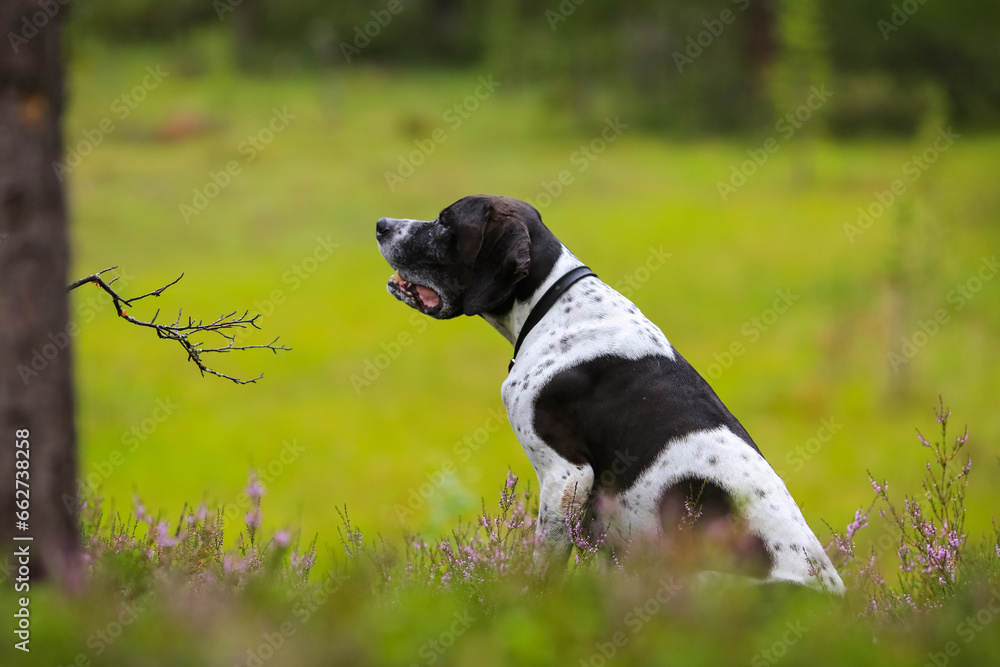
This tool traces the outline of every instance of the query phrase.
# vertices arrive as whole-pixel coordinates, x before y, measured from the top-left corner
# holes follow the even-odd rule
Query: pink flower
[[[849,540],[860,530],[868,526],[868,513],[858,509],[855,515],[854,521],[846,528],[845,539]]]
[[[282,548],[286,548],[289,544],[290,540],[290,531],[286,530],[280,530],[275,533],[274,538],[275,542],[278,546]]]
[[[157,525],[156,528],[156,541],[158,546],[163,547],[172,547],[176,545],[177,539],[170,536],[169,531],[169,524],[165,522]]]
[[[248,529],[255,529],[259,527],[262,521],[262,513],[259,506],[258,506],[245,515],[245,521]]]
[[[248,498],[252,501],[257,501],[266,493],[266,489],[259,481],[255,472],[251,472],[249,480],[245,492]]]

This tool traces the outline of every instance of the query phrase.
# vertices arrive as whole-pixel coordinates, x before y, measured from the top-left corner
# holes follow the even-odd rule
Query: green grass
[[[210,56],[201,76],[185,78],[178,49],[113,52],[81,44],[73,66],[67,142],[73,146],[110,114],[118,127],[71,173],[75,277],[116,263],[134,279],[122,291],[142,293],[186,273],[155,305],[205,318],[247,308],[264,312],[257,344],[279,335],[293,352],[232,354],[217,360],[220,369],[247,376],[266,374],[258,385],[243,387],[198,375],[179,350],[115,319],[109,308],[83,326],[76,350],[84,472],[122,447],[121,435],[151,416],[158,398],[179,406],[101,485],[105,498],[126,506],[137,489],[150,507],[171,509],[202,494],[219,503],[233,503],[249,465],[265,468],[291,439],[306,450],[269,484],[278,515],[328,537],[335,523],[334,507],[347,502],[360,524],[391,537],[413,527],[445,529],[456,514],[468,514],[509,465],[525,479],[533,474],[508,427],[498,428],[469,460],[457,460],[452,446],[485,425],[499,402],[509,345],[481,321],[424,321],[384,293],[389,269],[374,247],[373,223],[380,215],[427,217],[466,193],[495,192],[533,200],[564,168],[576,178],[542,215],[559,237],[610,283],[641,277],[652,246],[672,254],[631,296],[703,374],[737,340],[747,348],[712,384],[780,470],[814,526],[823,518],[839,526],[866,495],[865,469],[882,477],[911,442],[905,429],[922,424],[940,394],[971,427],[979,481],[970,506],[983,507],[1000,475],[990,461],[1000,434],[995,404],[999,281],[990,281],[910,362],[909,392],[902,400],[888,401],[890,348],[888,272],[895,237],[892,209],[852,245],[842,227],[894,180],[916,147],[906,143],[818,144],[810,155],[815,176],[811,186],[795,185],[791,150],[780,150],[725,204],[715,186],[759,139],[670,143],[627,130],[580,174],[570,157],[591,135],[572,133],[553,122],[532,94],[502,87],[454,131],[442,113],[474,91],[479,73],[394,72],[346,68],[328,74],[294,73],[276,80],[238,76]],[[1000,146],[996,136],[968,136],[941,157],[910,194],[933,213],[932,229],[907,234],[906,259],[924,259],[904,326],[907,336],[946,302],[947,293],[1000,245],[999,202],[991,174]],[[448,127],[448,139],[393,194],[383,176],[436,127]],[[145,66],[158,64],[171,74],[122,122],[110,112],[111,101],[143,80]],[[178,208],[232,159],[243,171],[187,225]],[[457,469],[405,525],[391,509],[450,460]],[[265,125],[277,106],[297,117],[249,164],[237,147]],[[770,307],[777,289],[789,289],[800,299],[753,343],[740,330]],[[831,417],[843,428],[793,474],[785,460]],[[409,343],[359,396],[351,381],[403,334]],[[182,113],[203,119],[207,132],[171,143],[155,135]],[[304,280],[288,273],[316,250],[318,237],[340,246]],[[83,308],[87,287],[73,294],[74,308]],[[208,39],[189,47],[210,51],[219,45]],[[283,303],[267,303],[277,289]]]
[[[494,424],[510,346],[481,320],[423,320],[384,292],[390,270],[374,246],[374,221],[381,216],[427,218],[463,195],[486,191],[532,200],[565,169],[575,180],[542,214],[550,229],[606,281],[645,280],[630,296],[698,370],[707,374],[735,341],[746,347],[711,383],[780,472],[816,532],[825,540],[824,519],[841,530],[871,494],[866,470],[904,492],[916,492],[922,470],[902,464],[919,446],[911,429],[933,430],[930,409],[941,395],[972,433],[968,446],[975,464],[969,489],[967,528],[972,539],[987,531],[995,506],[1000,415],[996,408],[1000,280],[992,279],[959,311],[946,297],[1000,247],[1000,198],[994,182],[1000,135],[964,135],[863,235],[850,244],[843,228],[897,178],[910,156],[926,147],[910,142],[817,143],[802,154],[785,145],[725,203],[715,185],[767,137],[666,141],[629,128],[581,173],[572,154],[601,132],[564,127],[538,94],[504,83],[454,130],[442,116],[489,72],[394,72],[360,66],[258,79],[233,73],[218,40],[196,38],[184,45],[113,50],[83,42],[74,47],[66,141],[74,147],[107,116],[116,127],[70,175],[75,278],[117,263],[130,279],[121,292],[138,295],[186,274],[152,306],[207,318],[244,308],[265,313],[250,343],[266,343],[277,335],[293,352],[227,354],[214,361],[222,372],[264,379],[248,387],[199,376],[180,349],[116,319],[109,305],[88,322],[89,286],[72,293],[72,312],[82,328],[75,351],[82,475],[96,474],[105,505],[127,513],[137,492],[150,510],[174,518],[185,502],[237,505],[250,466],[267,476],[265,521],[274,529],[293,525],[322,544],[336,544],[337,507],[346,504],[364,532],[398,542],[406,531],[447,534],[458,516],[472,518],[510,466],[525,481],[535,476],[506,422],[485,432],[472,456],[457,443]],[[597,593],[583,585],[560,596],[506,600],[497,623],[474,630],[461,655],[488,656],[499,664],[547,650],[532,618],[558,617],[556,646],[592,640],[564,611],[587,608]],[[911,285],[901,334],[909,336],[940,307],[951,317],[911,361],[905,393],[893,396],[888,353],[900,347],[892,329],[890,275],[902,264]],[[712,607],[662,618],[631,647],[637,656],[669,650],[720,610]],[[448,137],[404,183],[390,191],[384,176],[439,126]],[[187,224],[178,209],[233,159],[242,171]],[[122,121],[110,106],[158,64],[171,74]],[[266,125],[277,107],[296,116],[251,163],[238,147]],[[413,592],[399,627],[450,614],[455,602]],[[743,325],[765,315],[780,288],[800,298],[752,343]],[[154,416],[158,399],[177,405],[131,452],[122,437]],[[386,663],[412,660],[411,641],[381,627]],[[356,392],[356,379],[404,334],[405,343],[369,385]],[[365,644],[378,611],[364,606],[360,622],[344,630],[346,646]],[[805,459],[796,455],[831,417],[840,426]],[[205,130],[172,142],[161,136],[186,117]],[[578,622],[599,629],[621,610],[603,606]],[[801,644],[802,656],[822,655],[830,638],[816,633]],[[672,256],[649,276],[640,269],[660,246]],[[325,261],[309,264],[321,238],[339,245]],[[781,628],[777,622],[745,640],[762,648]],[[870,649],[870,637],[848,631],[847,651]],[[286,441],[302,449],[293,459],[280,460]],[[326,623],[348,622],[328,604]],[[923,660],[916,647],[898,660]],[[136,306],[133,315],[152,316],[151,306]],[[396,511],[417,497],[412,515]],[[802,181],[803,154],[813,175]],[[295,279],[295,266],[316,269]],[[330,565],[321,547],[319,570]]]

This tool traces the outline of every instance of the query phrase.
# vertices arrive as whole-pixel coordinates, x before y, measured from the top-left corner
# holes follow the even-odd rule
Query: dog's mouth
[[[430,314],[439,307],[441,302],[439,294],[427,286],[411,282],[402,277],[398,269],[390,278],[387,285],[388,292],[399,300],[426,314]]]

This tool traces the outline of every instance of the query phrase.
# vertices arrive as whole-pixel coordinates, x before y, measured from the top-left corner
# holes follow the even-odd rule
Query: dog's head
[[[439,319],[447,319],[463,314],[506,313],[531,272],[533,263],[546,263],[547,257],[533,246],[533,237],[552,237],[543,226],[538,212],[528,204],[508,197],[477,195],[463,198],[445,209],[432,221],[384,218],[377,220],[376,235],[381,254],[396,271],[387,284],[390,294],[419,311]],[[540,247],[551,243],[534,244]]]

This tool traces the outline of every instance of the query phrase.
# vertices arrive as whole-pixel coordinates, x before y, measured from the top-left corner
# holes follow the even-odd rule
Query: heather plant
[[[890,497],[888,481],[879,482],[869,475],[875,498],[866,510],[859,509],[843,534],[835,532],[828,549],[840,567],[850,592],[865,602],[864,613],[898,618],[906,614],[939,608],[958,593],[967,554],[967,536],[964,529],[966,492],[972,457],[963,451],[969,437],[968,429],[949,442],[948,427],[951,414],[940,401],[935,413],[941,437],[933,442],[917,430],[917,441],[930,451],[931,460],[925,463],[925,475],[921,485],[924,497],[904,496],[901,509]],[[855,554],[855,536],[869,525],[869,518],[878,505],[878,517],[887,521],[896,539],[895,568],[896,587],[885,580],[884,555],[873,546],[869,554],[862,556]],[[993,549],[1000,558],[1000,546]]]
[[[518,477],[509,471],[497,504],[499,511],[495,513],[488,509],[484,499],[481,512],[474,522],[461,524],[447,537],[430,543],[418,534],[405,536],[404,580],[444,589],[466,587],[477,593],[485,586],[506,578],[519,579],[529,576],[532,568],[532,555],[535,545],[535,521],[532,517],[535,506],[530,487],[518,492]]]
[[[684,503],[676,545],[644,551],[641,545],[613,546],[581,507],[566,518],[565,528],[574,546],[568,565],[545,573],[535,563],[537,497],[509,471],[494,503],[484,500],[479,514],[438,539],[406,534],[403,545],[365,534],[341,507],[340,550],[332,551],[323,577],[309,577],[316,561],[316,539],[301,548],[297,530],[270,526],[264,485],[251,470],[236,536],[224,532],[225,509],[185,505],[175,523],[148,511],[138,496],[126,517],[104,509],[100,498],[87,498],[80,515],[91,582],[76,623],[74,646],[97,647],[68,658],[52,646],[54,665],[95,657],[108,646],[97,640],[87,607],[99,609],[99,630],[115,630],[123,601],[133,601],[144,616],[113,648],[118,658],[100,664],[134,664],[136,652],[174,651],[168,664],[207,664],[222,654],[227,664],[411,664],[464,664],[484,646],[507,657],[505,664],[554,664],[535,628],[545,627],[568,653],[567,664],[604,664],[617,654],[620,664],[637,664],[668,652],[687,651],[684,665],[712,652],[712,664],[739,664],[755,651],[750,664],[774,664],[785,651],[811,657],[845,641],[851,644],[829,664],[842,664],[854,652],[905,653],[907,665],[961,651],[968,658],[990,654],[995,640],[976,629],[989,627],[1000,599],[1000,528],[974,549],[966,536],[964,500],[971,464],[966,451],[968,432],[949,438],[950,414],[941,405],[937,411],[938,437],[916,436],[929,455],[920,497],[892,498],[887,482],[871,480],[875,497],[828,546],[849,590],[845,601],[795,586],[744,586],[738,577],[721,577],[719,587],[689,576],[709,564],[697,551],[685,552],[702,513],[698,493]],[[855,546],[866,529],[881,522],[891,531],[891,543],[866,552]],[[183,645],[153,639],[153,629],[193,617]],[[734,641],[721,644],[697,631],[718,622],[727,627]],[[521,642],[494,627],[520,628]]]
[[[262,522],[261,498],[266,491],[252,470],[245,492],[253,506],[244,517],[244,529],[235,539],[235,548],[227,549],[225,542],[224,513],[222,509],[211,512],[203,502],[194,511],[186,503],[175,526],[161,516],[150,514],[138,496],[133,497],[132,511],[124,519],[119,512],[109,512],[110,520],[106,518],[101,496],[93,496],[81,505],[81,525],[86,547],[84,559],[98,573],[107,562],[115,563],[110,572],[131,572],[131,577],[120,582],[124,593],[134,595],[143,593],[153,579],[165,577],[179,579],[196,590],[217,585],[236,590],[246,586],[252,579],[276,575],[294,586],[304,584],[315,561],[315,539],[303,549],[292,538],[290,530],[278,530],[268,541],[262,541],[260,530]]]

